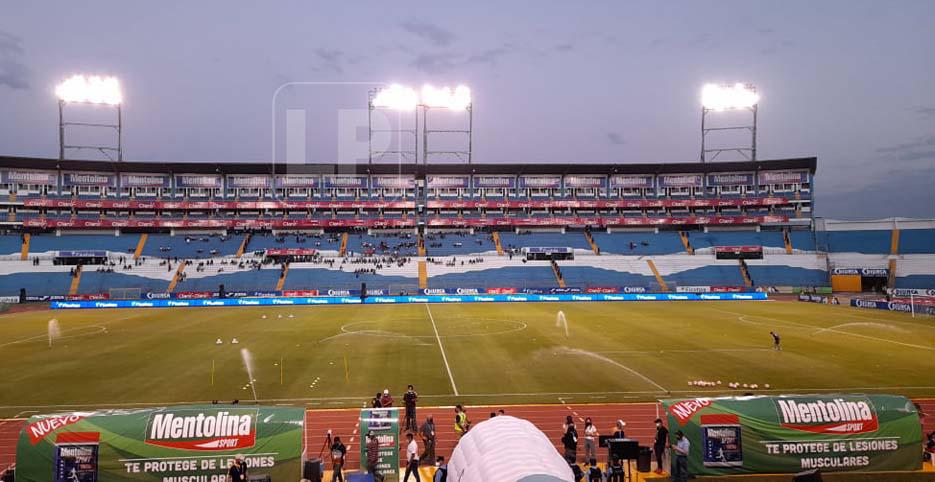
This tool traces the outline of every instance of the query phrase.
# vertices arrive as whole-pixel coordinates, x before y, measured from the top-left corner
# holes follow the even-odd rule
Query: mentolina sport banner
[[[887,395],[822,395],[818,396],[795,395],[773,397],[761,396],[662,400],[663,407],[667,414],[672,444],[676,444],[674,433],[681,429],[690,442],[689,471],[699,475],[717,475],[767,473],[792,473],[813,469],[825,471],[905,471],[921,469],[921,427],[918,414],[913,404],[906,397]]]
[[[229,464],[236,454],[244,455],[250,477],[268,475],[274,480],[297,480],[301,478],[305,411],[301,408],[224,405],[193,405],[162,408],[75,412],[31,417],[20,433],[17,448],[16,480],[20,482],[99,482],[122,481],[195,482],[225,482]]]

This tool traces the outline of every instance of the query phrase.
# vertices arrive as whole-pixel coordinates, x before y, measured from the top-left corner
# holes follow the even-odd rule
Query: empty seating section
[[[767,247],[784,248],[783,234],[779,231],[763,231],[759,232],[751,231],[712,231],[707,233],[701,232],[689,232],[689,241],[693,249],[700,249],[721,246],[760,246]]]
[[[811,251],[816,251],[815,233],[811,231],[790,231],[790,240],[794,250]]]
[[[465,233],[429,233],[424,236],[428,256],[442,256],[465,255],[496,252],[496,247],[489,233],[477,233],[473,234]]]
[[[747,260],[746,263],[751,277],[755,285],[762,286],[829,286],[829,278],[825,261],[817,256],[796,254],[788,255],[767,255],[761,260]]]
[[[0,256],[19,254],[21,250],[23,240],[21,235],[17,234],[12,235],[0,235]]]
[[[567,286],[584,288],[593,287],[642,287],[648,290],[658,290],[659,286],[654,277],[625,271],[614,270],[604,266],[599,267],[585,266],[566,266],[562,265],[561,270]]]
[[[826,231],[818,233],[819,241],[819,245],[826,247],[829,252],[851,252],[877,254],[886,254],[890,253],[892,231],[888,230],[866,230],[864,231]]]
[[[899,250],[899,254],[921,254],[930,253],[935,254],[935,229],[906,229],[900,231]]]
[[[105,250],[114,253],[132,253],[136,248],[140,238],[140,234],[124,234],[120,236],[108,235],[69,235],[57,236],[49,234],[46,235],[31,235],[29,254],[75,250]]]
[[[387,274],[355,274],[353,268],[345,268],[345,270],[328,269],[302,263],[293,263],[290,267],[288,275],[283,287],[284,290],[318,290],[324,294],[330,289],[338,289],[342,290],[359,289],[363,282],[367,283],[368,290],[373,289],[398,290],[418,288],[418,280],[414,264],[411,269],[413,276],[406,276]]]
[[[736,286],[743,285],[743,279],[737,262],[732,260],[713,260],[707,256],[655,256],[653,261],[659,273],[668,284],[681,285],[705,285]]]
[[[501,243],[505,249],[531,247],[568,247],[577,249],[590,250],[590,246],[587,241],[582,232],[569,232],[565,234],[557,233],[538,233],[518,234],[510,232],[504,232],[500,234]]]
[[[651,255],[680,253],[686,251],[677,232],[661,232],[657,234],[650,232],[622,232],[618,233],[592,232],[592,236],[602,253],[632,255]]]
[[[88,294],[109,293],[112,288],[139,288],[141,293],[152,292],[164,292],[169,282],[169,279],[162,279],[121,272],[96,272],[92,266],[87,266],[83,270],[79,287],[78,294]]]
[[[928,289],[935,288],[935,254],[909,254],[899,256],[897,263],[897,269],[896,288],[919,288]]]
[[[540,262],[534,265],[524,266],[520,265],[505,267],[459,272],[451,271],[440,274],[433,274],[433,268],[429,267],[430,276],[428,282],[429,288],[488,288],[497,287],[528,288],[532,287],[543,288],[558,287],[554,273],[551,267],[546,262]]]
[[[165,234],[157,234],[149,236],[141,255],[149,257],[192,259],[234,255],[238,250],[242,237],[236,236],[183,235],[172,236]]]

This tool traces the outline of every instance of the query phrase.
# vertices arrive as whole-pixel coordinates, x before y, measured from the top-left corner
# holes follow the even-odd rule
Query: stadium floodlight
[[[393,84],[388,87],[376,91],[372,98],[371,103],[372,107],[385,108],[395,110],[404,110],[408,111],[416,109],[419,104],[419,99],[418,95],[414,89],[396,84]]]
[[[758,103],[759,97],[754,86],[747,84],[737,83],[733,85],[708,84],[703,87],[702,92],[702,104],[706,109],[713,110],[726,110],[751,108]]]
[[[702,110],[701,127],[701,149],[700,158],[701,162],[717,160],[722,154],[738,154],[745,160],[757,160],[757,127],[758,105],[760,98],[754,85],[745,83],[733,84],[707,84],[702,88],[701,97]],[[729,112],[748,112],[752,114],[752,119],[748,122],[738,119],[738,115],[729,113],[719,116],[730,118],[731,125],[711,126],[707,119],[708,115]],[[748,131],[750,135],[750,145],[738,145],[736,136],[732,137],[730,132]],[[713,134],[723,142],[729,138],[729,144],[713,148],[707,145],[707,138],[709,134]]]
[[[61,83],[56,89],[56,95],[62,102],[74,102],[110,105],[114,106],[122,104],[123,100],[119,80],[115,77],[74,75]]]
[[[456,86],[453,90],[447,87],[436,88],[430,85],[426,85],[422,87],[421,100],[422,105],[432,108],[445,108],[453,110],[465,110],[471,106],[471,93],[469,88],[463,85]]]
[[[60,148],[59,159],[64,161],[67,150],[93,150],[98,151],[110,160],[122,161],[122,111],[123,97],[119,81],[116,77],[108,76],[96,76],[74,75],[61,82],[54,91],[58,99],[59,113],[59,140]],[[65,120],[65,107],[69,104],[89,104],[114,108],[116,112],[116,123],[84,122],[69,122]],[[91,145],[71,144],[66,144],[66,131],[67,127],[115,129],[116,133],[116,144],[106,145],[95,144]]]

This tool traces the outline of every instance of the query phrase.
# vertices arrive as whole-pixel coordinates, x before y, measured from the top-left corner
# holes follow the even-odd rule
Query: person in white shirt
[[[675,464],[673,472],[673,481],[678,482],[682,482],[687,481],[689,477],[688,466],[688,457],[690,449],[690,442],[680,429],[676,434],[677,441],[676,445],[672,448],[676,455]]]
[[[418,464],[419,466],[418,447],[417,443],[414,439],[413,434],[410,432],[406,434],[408,442],[406,453],[408,462],[404,477],[403,482],[408,482],[410,474],[414,474],[416,482],[421,482],[420,478]]]
[[[599,433],[595,425],[594,426],[591,419],[589,416],[585,421],[584,436],[585,434],[584,455],[584,460],[589,461],[597,458],[596,448],[599,435]]]

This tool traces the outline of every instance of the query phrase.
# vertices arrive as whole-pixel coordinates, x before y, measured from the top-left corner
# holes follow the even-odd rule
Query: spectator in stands
[[[392,407],[394,402],[393,398],[390,394],[388,388],[384,390],[382,396],[380,399],[382,409],[383,408],[388,408]]]
[[[243,455],[237,454],[230,463],[230,466],[228,472],[228,482],[246,482],[249,480],[248,475],[248,468],[244,461]]]
[[[460,437],[464,435],[469,430],[470,426],[470,422],[465,411],[460,404],[455,406],[455,431]]]
[[[416,415],[416,404],[418,399],[418,395],[415,391],[413,385],[409,384],[407,390],[408,391],[404,394],[405,416],[405,429],[415,433],[418,429]]]
[[[565,458],[573,462],[577,459],[578,434],[572,417],[570,415],[566,417],[566,421],[563,425],[564,434],[561,440],[563,445]]]
[[[690,476],[688,470],[688,459],[690,448],[690,443],[681,430],[676,432],[677,443],[672,448],[675,453],[676,458],[673,470],[672,478],[674,482],[684,482],[688,480]]]
[[[423,442],[424,451],[421,460],[429,462],[435,457],[435,450],[436,436],[434,420],[432,415],[428,415],[419,432]]]
[[[368,432],[366,436],[367,464],[367,470],[373,477],[376,482],[384,482],[384,477],[378,466],[379,458],[379,442],[376,436],[373,432]]]
[[[668,443],[668,430],[663,424],[661,419],[657,418],[655,422],[656,431],[653,448],[657,464],[656,473],[660,475],[663,471],[663,462],[666,446]]]
[[[597,456],[596,449],[599,433],[596,427],[592,422],[591,418],[589,417],[585,419],[585,424],[584,435],[585,433],[584,456],[585,460],[595,459]]]
[[[573,474],[573,480],[576,482],[580,482],[583,480],[584,474],[580,467],[577,464],[575,459],[570,457],[566,459]]]
[[[444,456],[438,456],[435,462],[436,470],[433,478],[433,482],[447,482],[447,473],[448,471],[447,466],[444,462]]]
[[[418,447],[417,443],[414,439],[412,432],[406,434],[406,436],[408,443],[406,451],[407,459],[407,466],[404,477],[403,482],[408,482],[411,473],[415,475],[416,482],[420,482],[420,476],[418,467],[419,463],[418,451]]]
[[[624,469],[622,460],[618,457],[614,456],[612,460],[608,465],[606,473],[606,478],[607,482],[624,482]]]
[[[340,437],[335,437],[332,445],[330,449],[332,460],[332,467],[333,473],[331,482],[335,482],[338,480],[344,482],[344,479],[342,471],[347,450],[345,446],[341,441]]]

